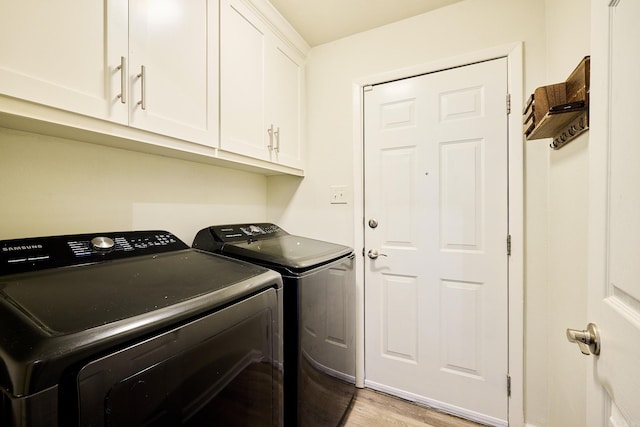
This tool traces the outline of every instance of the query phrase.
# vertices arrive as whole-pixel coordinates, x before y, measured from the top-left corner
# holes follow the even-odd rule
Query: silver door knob
[[[583,354],[588,355],[592,354],[595,355],[600,355],[600,338],[597,326],[590,322],[586,330],[567,329],[566,334],[569,341],[577,344]]]
[[[375,219],[373,218],[368,221],[368,223],[369,227],[373,229],[377,228],[378,224],[378,221]]]
[[[381,256],[387,257],[387,255],[385,254],[380,253],[375,249],[370,249],[367,254],[370,259],[374,260]]]

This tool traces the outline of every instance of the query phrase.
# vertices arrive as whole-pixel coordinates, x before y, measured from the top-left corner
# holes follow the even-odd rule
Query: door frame
[[[364,252],[364,104],[363,90],[365,86],[457,67],[488,60],[506,57],[508,65],[507,78],[508,90],[510,94],[511,112],[508,116],[508,210],[509,232],[511,236],[511,255],[508,259],[508,314],[508,370],[510,378],[510,397],[508,403],[508,420],[510,426],[524,426],[524,157],[521,112],[523,104],[523,51],[522,42],[494,47],[386,72],[357,78],[352,83],[353,154],[354,162],[353,190],[354,202],[354,240],[356,247],[356,253]],[[365,376],[364,315],[364,277],[365,269],[364,255],[356,257],[355,273],[356,283],[356,386],[363,389]]]

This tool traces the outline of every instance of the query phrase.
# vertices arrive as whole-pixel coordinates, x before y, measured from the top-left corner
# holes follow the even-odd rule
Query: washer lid
[[[212,252],[220,253],[263,265],[278,270],[285,270],[295,273],[306,271],[351,254],[353,250],[349,247],[333,243],[299,236],[291,235],[277,225],[270,223],[254,223],[252,224],[235,224],[211,226],[199,231],[194,239],[193,247]]]
[[[272,238],[265,238],[225,244],[222,249],[223,254],[242,257],[243,259],[255,261],[276,268],[280,266],[296,270],[307,270],[351,254],[353,251],[350,247],[323,241],[292,235],[286,235]]]

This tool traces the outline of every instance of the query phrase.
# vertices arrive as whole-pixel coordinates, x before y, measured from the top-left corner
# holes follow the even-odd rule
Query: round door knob
[[[368,223],[369,227],[373,229],[377,228],[378,224],[378,221],[375,219],[373,218],[368,221]]]

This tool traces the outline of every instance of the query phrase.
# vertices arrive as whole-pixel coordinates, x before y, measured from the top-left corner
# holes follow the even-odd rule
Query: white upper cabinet
[[[301,65],[301,59],[284,43],[280,39],[275,39],[275,46],[269,51],[267,71],[273,74],[267,76],[267,123],[274,126],[274,132],[272,148],[270,152],[272,161],[291,166],[302,167],[302,120],[303,116],[302,93],[302,85],[303,69]]]
[[[220,19],[220,118],[220,149],[297,168],[302,168],[302,123],[303,55],[275,31],[272,24],[264,18],[252,4],[241,0],[221,0]]]
[[[127,18],[126,3],[107,1],[61,0],[53,2],[38,0],[0,1],[0,94],[86,115],[121,123],[127,122],[127,113],[121,109],[110,88],[120,88],[120,73],[116,70],[122,55],[127,56]],[[115,34],[107,29],[113,27]]]
[[[218,53],[217,26],[218,18],[217,1],[205,0],[129,0],[129,51],[128,82],[129,124],[137,128],[207,145],[216,145],[218,115],[217,108],[217,61]]]
[[[221,136],[220,148],[259,159],[268,160],[267,143],[267,128],[265,116],[266,79],[265,72],[266,40],[268,31],[266,25],[243,2],[236,0],[221,0],[220,15],[220,129]]]
[[[129,149],[267,173],[304,174],[302,160],[304,60],[309,47],[267,0],[22,0],[0,2],[0,126],[65,137]]]
[[[217,107],[218,59],[218,2],[213,0],[191,0],[187,2],[176,0],[106,0],[102,1],[66,0],[51,2],[39,0],[22,0],[18,2],[0,1],[0,94],[185,140],[212,146],[216,144],[218,117]]]

